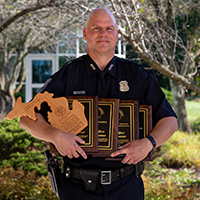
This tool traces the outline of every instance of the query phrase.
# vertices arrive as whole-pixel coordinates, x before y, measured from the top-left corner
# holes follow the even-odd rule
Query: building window
[[[52,61],[50,60],[32,60],[32,83],[44,83],[52,74]]]

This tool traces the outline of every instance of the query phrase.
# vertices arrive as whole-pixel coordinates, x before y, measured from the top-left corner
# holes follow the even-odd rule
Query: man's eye
[[[115,30],[111,27],[107,28],[108,31],[112,31]]]

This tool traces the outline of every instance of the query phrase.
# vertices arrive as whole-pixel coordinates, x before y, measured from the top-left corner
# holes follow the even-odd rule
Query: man
[[[47,108],[43,107],[40,113],[36,113],[37,119],[36,123],[27,117],[20,118],[20,126],[24,128],[37,138],[53,143],[57,149],[64,158],[65,165],[70,166],[69,169],[82,173],[81,169],[87,169],[87,171],[95,169],[115,172],[119,172],[118,178],[108,185],[100,184],[100,180],[97,179],[98,185],[93,192],[87,189],[84,184],[84,176],[79,179],[73,176],[65,178],[60,188],[59,195],[62,200],[72,200],[76,199],[99,200],[107,199],[112,200],[140,200],[144,199],[144,192],[143,183],[140,176],[136,176],[133,166],[143,160],[153,148],[159,146],[169,139],[169,138],[178,128],[175,114],[163,94],[159,87],[155,82],[151,75],[142,68],[133,62],[115,57],[115,47],[118,37],[115,18],[110,11],[104,8],[98,8],[90,12],[86,26],[83,30],[83,34],[84,38],[87,42],[87,54],[64,65],[62,69],[55,74],[48,80],[48,84],[40,92],[48,91],[52,93],[56,96],[69,96],[74,95],[76,91],[84,91],[86,95],[98,95],[105,98],[114,98],[138,100],[140,104],[148,104],[153,106],[153,128],[150,138],[145,138],[128,142],[117,151],[110,155],[114,157],[120,154],[125,154],[123,161],[108,161],[102,158],[88,156],[79,145],[85,142],[77,136],[70,133],[64,133],[52,127],[45,121]],[[100,94],[101,90],[98,90],[101,73],[105,73],[104,77],[106,82],[106,90],[104,94]],[[119,86],[124,82],[126,86],[122,88]],[[88,184],[92,181],[88,180]]]

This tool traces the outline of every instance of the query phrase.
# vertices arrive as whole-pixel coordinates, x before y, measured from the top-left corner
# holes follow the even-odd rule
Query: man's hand
[[[112,152],[111,157],[119,156],[118,155],[122,154],[126,154],[126,155],[122,161],[123,164],[135,164],[142,160],[146,157],[153,147],[151,143],[149,142],[147,138],[143,138],[143,139],[131,141],[124,145],[118,148],[120,149],[113,153]]]
[[[56,131],[54,140],[53,142],[55,146],[61,155],[66,156],[70,157],[68,158],[74,158],[72,157],[78,158],[81,154],[84,159],[87,159],[87,156],[83,149],[78,145],[78,143],[82,144],[86,144],[84,143],[86,142],[79,137],[73,134],[69,133],[65,133],[58,131]]]
[[[131,141],[124,145],[119,148],[121,149],[111,154],[112,158],[120,154],[126,154],[125,158],[122,161],[122,163],[133,164],[135,164],[144,159],[153,148],[153,146],[149,139],[145,138],[137,140]],[[177,121],[175,117],[165,117],[158,121],[156,125],[150,134],[155,139],[157,148],[159,146],[168,140],[174,132],[178,130],[178,125]]]
[[[76,158],[82,155],[84,159],[88,159],[86,154],[83,150],[78,144],[78,143],[83,144],[86,142],[79,137],[73,134],[69,133],[64,133],[55,128],[46,122],[42,115],[40,113],[36,113],[36,117],[37,119],[38,120],[34,121],[28,117],[25,116],[20,118],[20,127],[24,128],[26,130],[32,135],[37,138],[54,144],[61,155],[66,156],[66,155],[70,158],[76,157],[74,158]]]

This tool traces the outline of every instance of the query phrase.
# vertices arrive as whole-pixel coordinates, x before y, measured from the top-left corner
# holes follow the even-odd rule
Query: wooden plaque
[[[123,145],[129,142],[130,141],[137,139],[139,139],[139,105],[137,100],[120,100],[119,112],[119,116],[118,135],[118,147]]]
[[[91,153],[98,152],[98,96],[89,96],[85,95],[83,96],[69,96],[65,97],[67,98],[69,103],[69,107],[71,107],[73,100],[76,100],[80,102],[85,108],[85,115],[87,119],[88,122],[88,126],[85,128],[79,133],[77,135],[85,141],[85,144],[80,146],[83,150],[89,154]]]
[[[123,145],[133,140],[139,139],[139,104],[137,100],[120,100],[119,111],[119,116],[118,135],[118,147]],[[117,156],[112,158],[108,158],[107,160],[117,161],[121,161],[124,157],[125,155],[123,154],[121,154]]]
[[[110,157],[111,153],[117,150],[118,127],[119,99],[107,99],[99,98],[98,101],[98,152],[97,154],[93,154],[94,157]]]
[[[47,114],[48,122],[54,127],[63,132],[68,132],[73,134],[77,134],[81,132],[82,130],[88,126],[88,123],[84,113],[85,108],[84,107],[81,103],[76,100],[74,100],[72,104],[74,108],[70,110],[69,107],[68,100],[64,97],[54,97],[53,99],[54,94],[52,93],[48,93],[46,90],[44,93],[40,93],[36,94],[33,100],[27,103],[23,103],[21,102],[22,98],[20,97],[18,98],[14,107],[7,115],[6,118],[10,120],[11,120],[17,117],[26,116],[35,121],[37,120],[35,113],[35,108],[37,107],[39,111],[41,108],[41,104],[45,102],[48,104],[51,109],[51,112],[48,111]],[[50,152],[52,153],[56,153],[58,152],[54,145],[50,142]]]
[[[152,128],[152,106],[150,105],[139,105],[139,138],[143,138],[148,134],[151,132]],[[145,161],[152,161],[153,159],[153,152],[152,150],[144,160]]]

